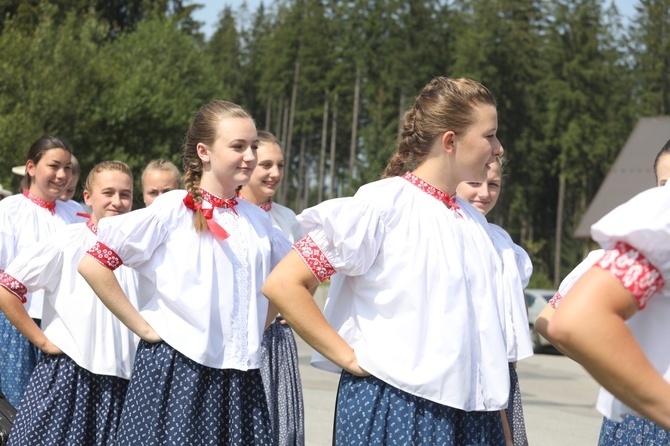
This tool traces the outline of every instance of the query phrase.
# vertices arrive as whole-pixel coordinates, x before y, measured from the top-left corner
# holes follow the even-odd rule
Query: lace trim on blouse
[[[247,364],[249,360],[248,343],[248,322],[250,302],[252,297],[251,292],[251,283],[250,266],[248,260],[248,246],[240,231],[238,214],[231,212],[222,212],[220,216],[222,223],[229,229],[230,235],[226,240],[233,254],[231,258],[234,274],[232,278],[235,298],[233,304],[232,327],[232,340],[231,345],[235,362],[241,365]]]
[[[26,295],[27,293],[27,288],[21,282],[10,275],[1,270],[0,271],[0,286],[2,286],[15,295],[25,304],[27,301]]]
[[[102,243],[98,241],[94,246],[87,251],[87,254],[91,256],[100,263],[104,266],[108,268],[113,271],[122,265],[123,263],[121,259],[113,250]]]
[[[644,255],[626,243],[619,242],[612,248],[606,251],[604,255],[596,264],[596,265],[608,272],[630,292],[636,301],[639,309],[644,309],[647,303],[656,292],[664,286],[664,281],[662,276],[655,266],[648,261]]]
[[[330,278],[336,271],[330,263],[325,255],[309,235],[307,235],[294,244],[293,248],[301,257],[318,281],[321,283]]]

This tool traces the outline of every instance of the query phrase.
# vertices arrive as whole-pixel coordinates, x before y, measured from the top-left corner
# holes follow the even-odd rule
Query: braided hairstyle
[[[474,122],[474,108],[481,105],[496,105],[494,98],[487,88],[478,82],[465,78],[452,79],[445,76],[438,76],[424,87],[413,104],[404,115],[401,128],[398,137],[397,149],[386,167],[383,178],[401,175],[405,169],[412,170],[424,160],[436,138],[450,130],[457,135],[465,133]]]
[[[26,162],[31,160],[35,166],[37,165],[47,151],[53,149],[61,149],[65,150],[71,154],[72,151],[69,145],[60,137],[51,135],[43,135],[33,143],[29,150]],[[26,170],[26,172],[20,183],[21,189],[29,189],[32,183],[32,179]]]
[[[240,106],[231,102],[220,100],[215,100],[204,105],[199,109],[190,125],[185,137],[182,155],[183,169],[183,183],[185,188],[193,197],[195,203],[202,202],[202,195],[199,187],[203,172],[203,163],[197,152],[197,144],[202,143],[211,147],[218,138],[218,125],[223,119],[232,118],[245,118],[252,119],[249,113]],[[208,230],[206,220],[202,212],[199,210],[195,212],[194,225],[197,232]]]

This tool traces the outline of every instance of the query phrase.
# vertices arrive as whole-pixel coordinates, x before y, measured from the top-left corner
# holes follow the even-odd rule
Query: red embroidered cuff
[[[86,253],[91,256],[95,259],[100,263],[113,271],[122,265],[123,263],[119,256],[111,249],[102,243],[97,241],[96,245],[91,248]]]
[[[5,272],[0,270],[0,286],[2,286],[15,295],[25,304],[27,301],[26,295],[27,293],[27,288],[21,282]]]
[[[293,249],[300,255],[306,264],[320,283],[330,278],[336,272],[326,257],[317,245],[309,235],[307,235],[293,245]]]
[[[664,287],[664,281],[660,272],[638,251],[626,243],[619,242],[612,248],[606,251],[604,256],[595,264],[607,271],[617,280],[630,292],[637,302],[638,308],[643,309],[651,297],[660,289]]]
[[[558,307],[563,297],[560,293],[561,292],[557,292],[549,301],[548,303],[555,309]]]

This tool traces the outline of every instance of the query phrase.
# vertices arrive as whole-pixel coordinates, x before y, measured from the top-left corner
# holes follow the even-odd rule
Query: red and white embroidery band
[[[651,297],[660,289],[664,287],[664,280],[660,272],[636,249],[625,243],[619,242],[613,248],[606,251],[604,256],[595,264],[607,271],[625,287],[630,292],[637,302],[639,309],[643,309]]]
[[[326,257],[312,238],[309,235],[304,237],[293,245],[293,249],[301,256],[303,260],[312,272],[319,282],[323,282],[331,277],[336,272]]]
[[[91,256],[103,265],[112,270],[114,270],[121,266],[123,263],[119,256],[111,249],[102,243],[98,241],[94,246],[87,251],[87,254]]]
[[[425,181],[419,178],[411,172],[407,172],[401,177],[416,186],[426,193],[430,195],[438,200],[443,202],[447,207],[455,211],[457,215],[462,216],[458,211],[460,208],[457,204],[455,198],[452,198],[449,194],[444,192]]]
[[[27,303],[26,293],[27,295],[27,288],[18,280],[3,271],[0,271],[0,286],[2,286],[15,295],[20,299],[22,303]]]

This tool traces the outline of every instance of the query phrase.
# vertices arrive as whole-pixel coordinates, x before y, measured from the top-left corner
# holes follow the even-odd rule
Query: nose
[[[67,181],[68,183],[70,178],[71,180],[71,171],[64,168],[60,168],[57,172],[57,178],[62,179],[67,179]]]
[[[256,151],[251,148],[251,146],[250,146],[245,150],[243,158],[245,162],[249,163],[251,162],[255,162],[257,159],[257,155]]]
[[[116,193],[111,196],[111,205],[115,207],[115,208],[119,208],[121,206],[122,200],[121,202],[121,197],[119,193]]]
[[[503,155],[505,151],[501,143],[498,140],[497,151],[497,153],[495,148],[494,150],[494,156],[499,157]]]
[[[279,167],[276,165],[274,165],[270,170],[269,174],[270,178],[275,179],[279,179],[281,176]]]

